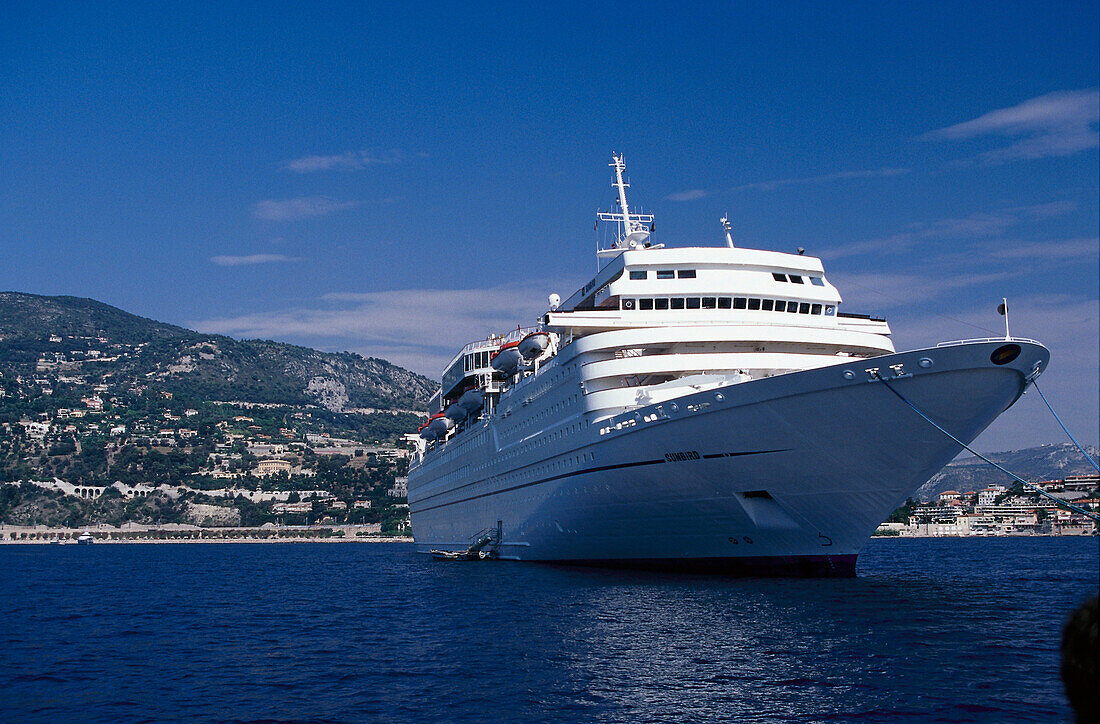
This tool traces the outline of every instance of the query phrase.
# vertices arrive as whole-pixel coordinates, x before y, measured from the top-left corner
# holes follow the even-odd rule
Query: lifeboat
[[[426,431],[430,432],[437,438],[441,438],[455,426],[455,422],[442,414],[430,421]]]
[[[457,422],[466,418],[468,414],[467,410],[456,402],[448,406],[443,413],[446,418]]]
[[[444,417],[444,413],[438,413],[429,418],[429,420],[418,428],[421,438],[428,440],[433,440],[437,439],[447,432],[454,424],[454,422]]]
[[[484,403],[484,395],[483,391],[471,389],[463,393],[458,399],[456,404],[466,410],[467,414],[471,414],[480,409]]]
[[[522,339],[517,347],[518,351],[524,359],[530,361],[542,355],[550,345],[550,336],[545,332],[533,332]]]
[[[522,358],[522,356],[518,349],[520,341],[516,340],[505,344],[491,356],[490,364],[495,370],[506,375],[510,375],[516,370]]]

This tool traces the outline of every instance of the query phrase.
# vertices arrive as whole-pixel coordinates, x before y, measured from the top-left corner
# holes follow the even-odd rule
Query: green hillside
[[[422,408],[433,390],[431,380],[380,359],[363,357],[352,353],[326,353],[303,347],[263,340],[237,340],[225,336],[204,334],[137,316],[94,300],[66,296],[50,297],[14,292],[0,292],[0,370],[10,380],[16,377],[34,377],[47,380],[81,378],[85,381],[142,384],[196,401],[216,400],[291,405],[318,405],[334,413],[364,408],[416,410]]]

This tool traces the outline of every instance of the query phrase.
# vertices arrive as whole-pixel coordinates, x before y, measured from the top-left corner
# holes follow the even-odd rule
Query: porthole
[[[998,348],[991,354],[990,359],[993,364],[1000,365],[1008,364],[1018,358],[1022,350],[1020,346],[1016,344],[1007,344]]]

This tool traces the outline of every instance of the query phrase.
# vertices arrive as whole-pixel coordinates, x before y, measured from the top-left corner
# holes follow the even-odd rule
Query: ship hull
[[[897,392],[967,444],[1021,396],[1029,379],[1046,365],[1049,354],[1040,344],[1020,343],[1021,355],[1006,364],[993,364],[990,355],[1004,344],[992,342],[957,345],[864,359],[846,359],[838,365],[718,388],[630,411],[590,425],[539,460],[494,461],[492,449],[471,449],[452,463],[486,471],[480,478],[448,476],[446,486],[410,471],[409,505],[415,539],[420,549],[463,549],[476,532],[499,526],[502,535],[496,552],[505,559],[763,575],[854,575],[856,557],[878,524],[962,449],[927,422],[892,391]]]

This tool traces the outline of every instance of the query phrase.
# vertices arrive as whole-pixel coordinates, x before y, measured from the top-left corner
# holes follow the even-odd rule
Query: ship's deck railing
[[[471,342],[463,346],[459,356],[475,351],[479,351],[488,348],[496,349],[508,342],[521,339],[531,333],[539,331],[540,327],[536,326],[529,326],[519,328],[500,335],[494,335],[490,338]]]
[[[953,341],[949,341],[938,343],[936,347],[944,347],[975,343],[1002,342],[1021,342],[1041,345],[1041,343],[1032,339],[1016,337],[996,337],[992,338],[979,338]]]

